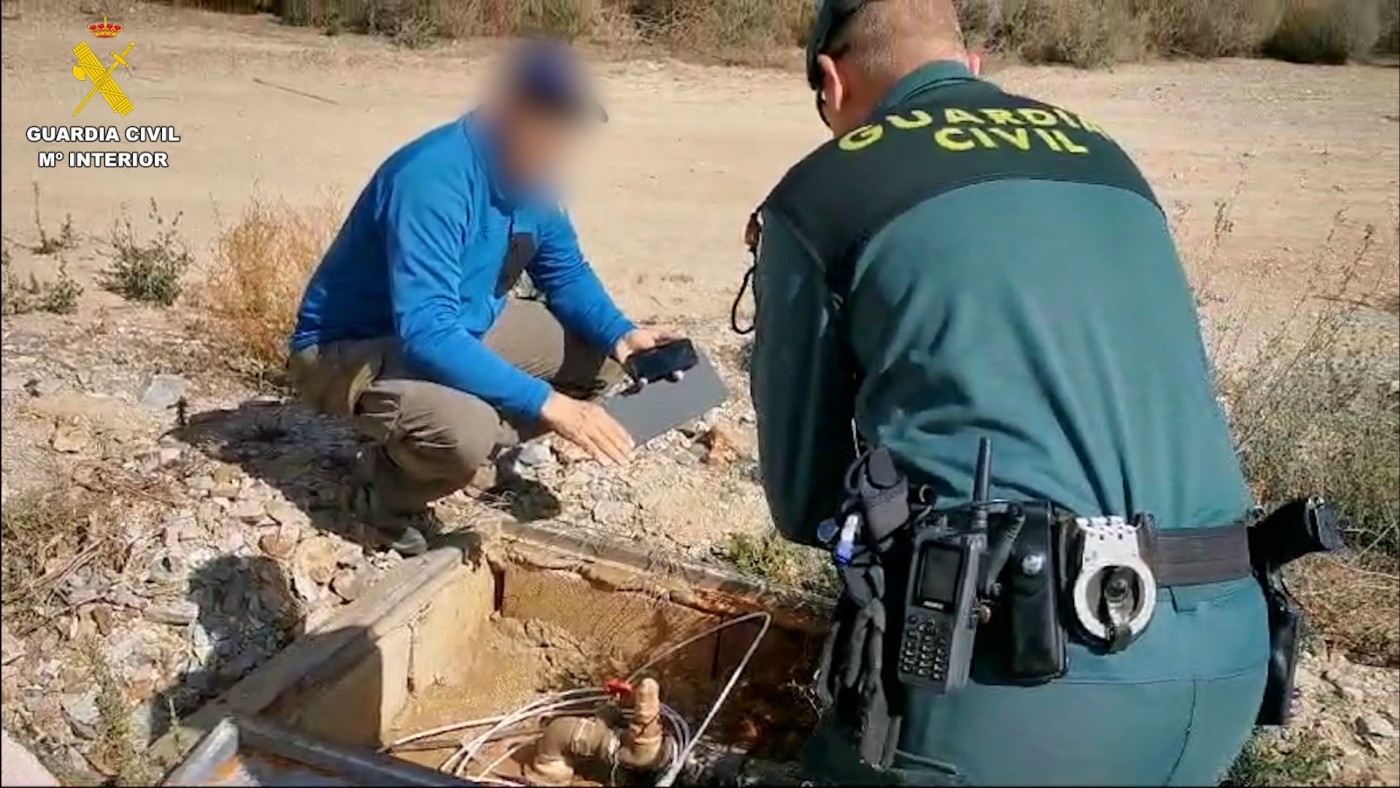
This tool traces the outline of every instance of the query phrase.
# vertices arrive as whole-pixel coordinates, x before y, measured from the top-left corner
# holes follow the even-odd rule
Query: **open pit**
[[[624,690],[613,702],[589,697],[516,724],[463,759],[467,745],[490,731],[488,725],[423,736],[441,726],[504,715],[581,688],[604,688],[612,681],[654,678],[673,717],[663,719],[670,764],[679,756],[678,724],[695,733],[739,667],[739,677],[698,741],[677,782],[725,782],[759,770],[770,783],[793,761],[816,716],[809,689],[828,615],[825,601],[710,568],[668,560],[607,538],[577,536],[540,526],[511,524],[487,536],[474,533],[406,564],[343,612],[306,635],[158,742],[153,751],[159,760],[180,764],[166,784],[270,785],[313,780],[318,784],[463,784],[449,777],[491,785],[540,782],[531,767],[538,755],[540,731],[560,715],[590,718],[605,710],[626,754],[628,714],[636,703]],[[664,769],[631,773],[606,757],[569,757],[576,774],[562,784],[601,785],[654,780]],[[229,719],[256,728],[231,744]]]

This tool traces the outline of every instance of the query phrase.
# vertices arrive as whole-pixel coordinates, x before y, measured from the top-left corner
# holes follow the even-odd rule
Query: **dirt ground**
[[[139,220],[154,197],[164,213],[184,212],[182,226],[199,250],[254,192],[306,202],[327,194],[348,203],[386,153],[467,107],[485,71],[481,45],[451,45],[424,52],[397,51],[378,41],[282,27],[267,18],[176,12],[142,5],[122,15],[122,41],[135,41],[130,70],[117,73],[136,108],[125,123],[174,126],[182,141],[172,144],[48,145],[25,141],[27,126],[73,124],[72,109],[84,91],[70,74],[72,45],[87,39],[88,14],[40,10],[16,3],[3,27],[3,227],[6,238],[30,244],[36,184],[46,221],[53,227],[69,212],[79,233],[104,233],[124,205]],[[1400,150],[1395,69],[1302,67],[1261,61],[1127,65],[1104,73],[1009,66],[994,75],[1006,86],[1093,116],[1136,156],[1166,204],[1185,216],[1183,242],[1189,248],[1211,234],[1217,200],[1231,201],[1234,232],[1197,278],[1221,296],[1292,304],[1295,289],[1312,283],[1314,258],[1340,211],[1353,223],[1395,228]],[[789,165],[823,138],[807,92],[798,74],[629,61],[603,65],[603,88],[614,120],[593,139],[571,186],[569,205],[591,259],[626,307],[640,316],[720,318],[741,274],[741,231],[747,214]],[[35,164],[39,149],[169,150],[171,164],[166,170],[42,170]],[[1375,253],[1382,288],[1396,288],[1393,247]],[[75,120],[83,125],[120,121],[99,102]],[[72,260],[72,273],[84,277],[102,260]],[[93,43],[107,63],[106,44]],[[90,287],[89,301],[106,298]]]

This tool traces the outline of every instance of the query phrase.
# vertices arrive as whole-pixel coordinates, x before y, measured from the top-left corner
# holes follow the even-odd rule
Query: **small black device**
[[[636,352],[630,355],[624,364],[625,371],[639,385],[670,379],[694,367],[698,362],[697,352],[692,342],[688,339],[677,339],[649,349]]]
[[[987,502],[989,481],[990,442],[984,438],[980,444],[972,502],[957,509],[933,515],[933,521],[918,528],[913,538],[897,671],[899,679],[908,685],[946,695],[963,687],[969,679],[978,620],[978,587],[987,546]]]

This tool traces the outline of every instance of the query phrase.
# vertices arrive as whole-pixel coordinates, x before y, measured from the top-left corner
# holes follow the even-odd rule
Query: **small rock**
[[[296,549],[298,542],[295,532],[288,531],[281,528],[269,528],[258,540],[259,547],[264,554],[275,559],[284,561],[290,559]]]
[[[116,586],[107,591],[107,601],[114,606],[135,610],[143,610],[150,604],[147,599],[137,594],[131,589],[125,586]]]
[[[312,581],[322,585],[330,582],[339,563],[338,558],[340,547],[337,540],[325,535],[316,535],[302,542],[297,546],[293,560],[294,567]]]
[[[260,522],[267,514],[267,509],[263,502],[255,499],[240,499],[234,503],[231,515],[237,519],[250,524]]]
[[[612,500],[600,500],[595,503],[592,510],[593,519],[600,524],[610,525],[629,524],[635,518],[636,508],[632,503]]]
[[[170,518],[162,525],[162,539],[166,549],[174,549],[178,547],[181,541],[193,537],[198,528],[197,522],[194,516],[189,514],[182,514]]]
[[[35,378],[28,380],[25,384],[25,388],[33,397],[43,397],[58,392],[65,386],[64,382],[56,378],[47,377],[45,378]]]
[[[309,524],[309,517],[298,507],[284,500],[273,500],[266,507],[267,514],[275,521],[283,526],[296,527],[304,526]]]
[[[178,375],[158,374],[152,377],[140,399],[140,404],[145,407],[156,410],[166,410],[175,406],[186,394],[190,385],[188,380]]]
[[[155,557],[148,567],[147,577],[149,581],[160,584],[173,584],[183,582],[190,571],[190,564],[171,551],[165,551]]]
[[[158,458],[160,467],[168,467],[179,462],[183,455],[183,449],[176,447],[163,447],[158,450]]]
[[[309,607],[313,608],[324,596],[324,590],[301,569],[294,564],[291,573],[291,585],[295,594]],[[311,616],[308,614],[307,629],[311,629]]]
[[[548,443],[542,440],[537,440],[525,443],[519,447],[516,460],[522,466],[532,468],[544,467],[553,464],[555,460],[554,455]]]
[[[11,634],[7,626],[0,625],[0,664],[9,665],[25,655],[25,645]]]
[[[1357,731],[1364,736],[1382,739],[1395,739],[1399,735],[1395,726],[1379,714],[1373,713],[1367,713],[1356,717],[1355,724]]]
[[[186,626],[197,620],[199,613],[199,607],[195,602],[188,600],[176,600],[168,603],[154,604],[146,608],[144,614],[147,619],[153,622],[175,626]]]
[[[242,474],[234,467],[227,465],[221,465],[216,467],[212,474],[213,485],[209,490],[210,495],[217,498],[232,499],[237,498],[242,488]]]
[[[92,689],[85,692],[62,695],[60,701],[64,714],[76,735],[83,739],[96,739],[100,722],[100,713],[96,702],[97,690]]]
[[[98,634],[105,637],[113,632],[116,628],[117,624],[116,617],[111,608],[104,606],[95,606],[92,610],[93,619],[97,629]]]
[[[369,572],[362,572],[347,568],[342,568],[335,573],[330,584],[331,590],[342,599],[348,602],[352,602],[362,596],[370,583]]]
[[[207,493],[215,488],[215,480],[211,475],[205,474],[200,474],[186,479],[186,485],[189,489]]]
[[[706,448],[707,453],[703,458],[704,462],[711,465],[727,465],[733,463],[743,455],[742,442],[731,429],[723,425],[716,425],[698,438],[698,443]]]
[[[50,439],[50,446],[56,451],[61,453],[74,454],[81,453],[92,442],[92,434],[91,429],[86,420],[76,417],[59,420],[55,424]]]

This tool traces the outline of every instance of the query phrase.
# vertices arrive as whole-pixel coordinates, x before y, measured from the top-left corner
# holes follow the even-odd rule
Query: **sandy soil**
[[[179,144],[45,145],[25,141],[27,126],[73,124],[72,109],[84,91],[70,74],[72,45],[87,39],[87,15],[36,9],[28,2],[3,26],[3,230],[14,244],[32,244],[35,185],[50,232],[68,212],[80,233],[104,233],[124,207],[139,221],[153,197],[166,215],[183,211],[182,227],[199,252],[254,192],[303,202],[329,194],[347,203],[386,153],[468,106],[486,69],[483,45],[447,45],[424,53],[397,51],[375,40],[285,28],[263,17],[234,17],[140,6],[123,16],[121,42],[135,41],[130,72],[120,71],[119,82],[137,107],[125,123],[174,125]],[[1292,304],[1292,288],[1307,285],[1336,215],[1386,228],[1371,260],[1382,290],[1395,288],[1393,241],[1400,156],[1395,69],[1298,67],[1268,61],[1128,65],[1108,73],[1011,66],[994,75],[1003,85],[1092,115],[1134,153],[1172,210],[1183,217],[1183,244],[1196,262],[1196,277],[1219,295]],[[570,205],[591,258],[626,306],[641,316],[721,317],[741,272],[740,234],[748,212],[787,167],[824,136],[801,79],[795,74],[630,61],[603,65],[603,86],[615,120],[595,137],[573,180]],[[167,170],[40,170],[36,153],[50,149],[169,150],[171,165]],[[1209,242],[1218,200],[1229,200],[1235,229],[1222,247]],[[98,101],[77,122],[126,125]],[[104,261],[89,255],[69,262],[72,272],[86,278]],[[50,259],[28,260],[20,249],[16,265],[53,265]],[[93,43],[106,63],[109,44]],[[107,298],[90,287],[89,302]]]

